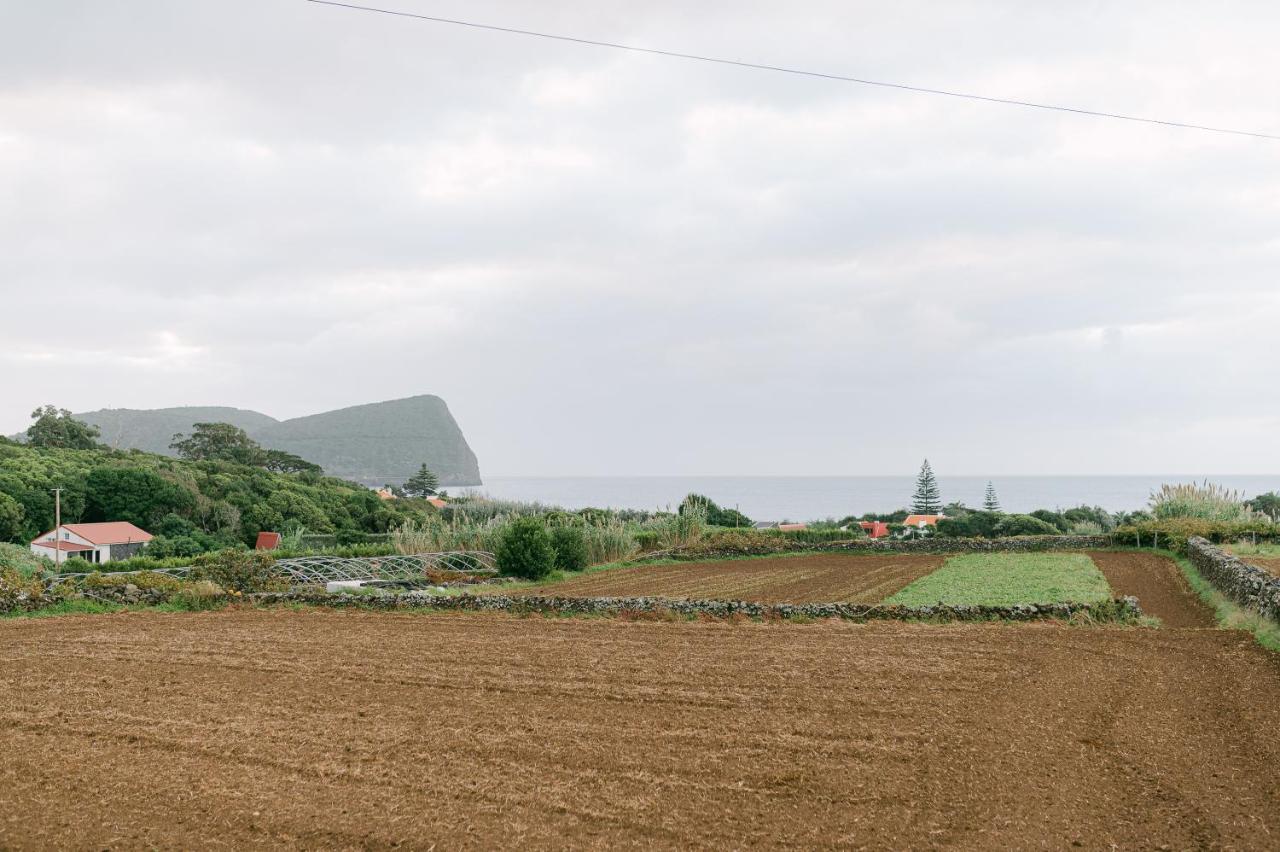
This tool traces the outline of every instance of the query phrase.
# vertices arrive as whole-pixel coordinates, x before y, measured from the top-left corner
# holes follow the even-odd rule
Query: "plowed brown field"
[[[1171,559],[1157,554],[1134,552],[1090,552],[1090,557],[1103,573],[1115,594],[1122,596],[1132,595],[1138,598],[1140,606],[1145,614],[1159,618],[1164,627],[1213,627],[1216,623],[1213,611],[1197,597],[1178,567]]]
[[[625,596],[659,596],[675,598],[729,599],[766,603],[845,602],[875,604],[914,581],[941,567],[946,557],[935,555],[870,555],[818,554],[788,557],[739,559],[724,561],[642,565],[583,574],[557,583],[530,589],[529,593],[586,597]]]
[[[1110,848],[1275,848],[1280,828],[1280,664],[1242,633],[1211,630],[1073,628],[1049,625],[658,623],[605,620],[244,610],[201,614],[144,613],[0,622],[0,848],[414,847],[598,847],[731,848],[770,845],[900,848]]]

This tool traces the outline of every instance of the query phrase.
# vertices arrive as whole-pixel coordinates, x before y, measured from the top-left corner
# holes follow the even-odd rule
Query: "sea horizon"
[[[915,485],[915,475],[820,475],[798,476],[774,475],[649,475],[531,476],[485,476],[483,485],[455,488],[456,493],[483,494],[494,498],[542,503],[574,510],[589,507],[646,510],[673,510],[689,492],[703,494],[726,508],[736,508],[756,521],[811,521],[872,513],[886,513],[908,507]],[[1146,508],[1151,494],[1165,484],[1209,481],[1240,492],[1245,498],[1280,489],[1280,474],[1209,474],[1022,474],[1005,476],[967,475],[937,476],[944,503],[959,501],[970,507],[981,507],[988,480],[993,483],[1004,512],[1023,513],[1039,509],[1063,509],[1081,505],[1100,506],[1109,511],[1131,511]]]

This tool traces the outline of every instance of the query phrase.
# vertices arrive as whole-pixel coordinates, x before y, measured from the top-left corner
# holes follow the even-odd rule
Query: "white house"
[[[137,555],[154,536],[129,522],[93,523],[65,524],[56,530],[45,533],[31,542],[31,550],[34,555],[55,559],[56,551],[61,551],[60,562],[76,556],[96,565]]]

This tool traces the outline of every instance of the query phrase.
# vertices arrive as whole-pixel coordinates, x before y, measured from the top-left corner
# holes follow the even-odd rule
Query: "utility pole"
[[[55,560],[55,573],[60,573],[61,538],[60,504],[60,494],[62,489],[56,488],[52,490],[55,495],[55,523],[54,538]]]

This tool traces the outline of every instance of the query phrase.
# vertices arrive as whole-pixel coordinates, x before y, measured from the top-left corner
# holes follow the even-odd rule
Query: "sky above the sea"
[[[230,404],[282,418],[427,392],[445,398],[488,474],[910,474],[927,455],[941,474],[1280,472],[1280,402],[1275,374],[1280,337],[1280,142],[986,104],[504,35],[286,0],[0,2],[0,432],[20,431],[37,404],[74,409]],[[1280,134],[1280,4],[861,2],[381,0],[385,8],[839,74]]]

